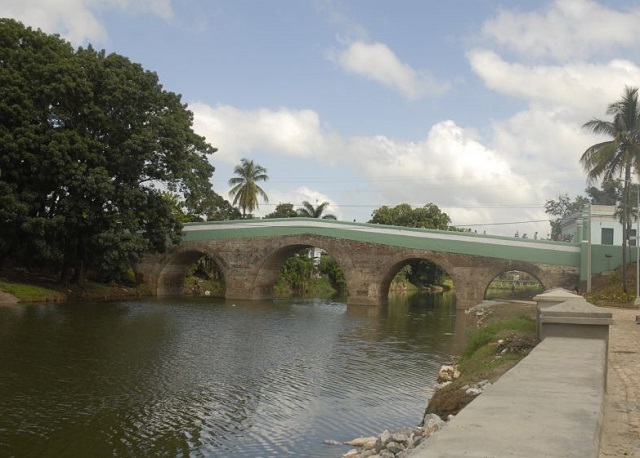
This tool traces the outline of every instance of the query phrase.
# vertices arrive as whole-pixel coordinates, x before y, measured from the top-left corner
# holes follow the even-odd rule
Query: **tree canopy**
[[[265,202],[268,202],[268,197],[264,190],[258,184],[259,181],[268,181],[267,169],[251,160],[243,158],[240,165],[234,167],[234,173],[238,176],[230,178],[228,182],[232,187],[228,193],[233,199],[233,205],[237,205],[240,209],[244,218],[255,210],[259,208],[258,196],[262,197]]]
[[[265,218],[291,218],[299,216],[294,207],[294,205],[290,203],[279,203],[275,208],[274,212],[269,214],[265,215]]]
[[[182,102],[179,95],[164,90],[156,74],[120,55],[97,51],[91,47],[76,49],[56,35],[48,35],[9,19],[0,19],[0,220],[0,259],[47,267],[82,280],[87,270],[118,271],[133,262],[145,251],[163,251],[171,241],[178,240],[182,226],[162,192],[169,191],[180,196],[187,208],[194,208],[214,195],[209,182],[214,170],[207,157],[217,151],[192,130],[193,115]]]
[[[393,207],[383,206],[375,210],[369,223],[392,225],[408,227],[433,229],[446,230],[450,228],[451,221],[449,216],[440,210],[438,206],[432,203],[427,204],[422,207],[413,208],[408,204],[404,203]]]
[[[573,199],[566,193],[558,196],[557,200],[550,199],[545,202],[545,211],[547,214],[556,217],[550,221],[551,227],[551,240],[560,240],[562,235],[560,224],[563,218],[564,218],[582,211],[584,207],[589,201],[586,197],[578,195]]]
[[[302,217],[313,218],[327,219],[336,220],[336,216],[332,214],[325,214],[324,212],[330,203],[326,201],[319,204],[314,207],[311,203],[307,201],[303,201],[302,207],[298,208],[297,211],[298,216]]]

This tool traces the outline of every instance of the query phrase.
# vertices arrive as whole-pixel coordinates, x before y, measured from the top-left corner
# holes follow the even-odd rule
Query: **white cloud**
[[[637,25],[640,21],[640,7],[636,6],[623,10],[616,10],[590,0],[557,0],[543,11],[523,12],[503,10],[494,18],[485,23],[483,29],[484,35],[504,47],[527,57],[542,58],[549,57],[561,60],[581,58],[619,47],[633,47],[640,44],[640,37],[637,33]]]
[[[322,152],[328,152],[322,156],[322,160],[331,160],[330,154],[337,154],[335,145],[341,143],[340,137],[322,131],[317,113],[309,109],[297,110],[283,108],[272,110],[265,108],[242,110],[226,105],[218,105],[213,107],[201,102],[189,103],[189,108],[194,114],[194,130],[205,137],[211,144],[219,149],[216,158],[229,163],[236,163],[242,157],[251,151],[260,150],[273,151],[281,155],[307,158],[317,156]]]
[[[531,187],[527,181],[513,172],[509,163],[497,153],[475,140],[473,133],[466,131],[450,120],[433,125],[426,139],[417,143],[394,141],[383,136],[353,139],[349,142],[348,157],[357,162],[357,166],[376,186],[385,196],[388,201],[396,204],[405,202],[414,205],[423,205],[430,202],[445,206],[466,205],[470,202],[485,203],[502,202],[506,204],[513,204],[530,200]],[[509,193],[505,195],[504,189],[510,189]]]
[[[341,52],[337,58],[338,63],[347,71],[388,86],[410,99],[418,99],[425,95],[437,96],[446,92],[451,87],[448,83],[439,81],[428,72],[420,72],[415,70],[410,66],[402,62],[384,43],[366,43],[362,41],[354,41],[346,49]]]
[[[562,65],[531,65],[507,62],[495,52],[483,49],[474,49],[467,54],[472,68],[483,80],[486,86],[501,94],[525,100],[532,104],[539,104],[549,108],[554,107],[558,110],[563,110],[577,121],[584,122],[594,116],[603,114],[609,104],[619,98],[623,91],[625,85],[631,85],[640,80],[640,67],[628,60],[613,60],[604,64],[581,62]]]
[[[0,5],[0,17],[13,18],[28,26],[42,30],[47,33],[58,33],[74,45],[80,45],[86,42],[91,42],[95,44],[104,43],[108,40],[108,33],[96,15],[97,11],[104,10],[119,9],[128,13],[145,13],[149,12],[168,20],[173,17],[171,5],[171,0],[1,0]]]

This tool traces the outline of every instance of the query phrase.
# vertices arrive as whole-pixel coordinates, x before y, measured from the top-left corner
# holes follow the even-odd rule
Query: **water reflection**
[[[455,340],[456,316],[452,298],[442,294],[429,300],[420,297],[391,299],[388,306],[371,308],[347,307],[344,303],[315,299],[258,302],[231,302],[219,299],[183,299],[74,304],[0,307],[0,413],[0,456],[246,456],[336,456],[341,451],[323,444],[324,439],[346,440],[361,435],[375,434],[384,429],[417,424],[426,402],[425,388],[433,384],[438,366],[448,359]]]

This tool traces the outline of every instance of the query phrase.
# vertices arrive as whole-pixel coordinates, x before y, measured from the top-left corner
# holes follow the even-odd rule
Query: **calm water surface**
[[[433,385],[438,367],[449,359],[456,344],[456,318],[452,295],[436,295],[394,300],[386,307],[348,307],[343,303],[317,299],[258,302],[232,302],[221,299],[180,299],[0,307],[0,457],[271,457],[290,456],[335,457],[349,449],[323,444],[325,438],[342,441],[403,426],[415,426],[420,420],[428,395],[424,389]]]

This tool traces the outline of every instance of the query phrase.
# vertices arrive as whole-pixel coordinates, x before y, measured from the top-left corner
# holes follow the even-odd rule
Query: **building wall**
[[[578,228],[587,222],[590,234],[584,233],[584,238],[590,240],[593,245],[603,245],[603,229],[609,229],[613,231],[613,236],[610,244],[616,246],[622,246],[622,225],[615,215],[616,206],[592,205],[586,208],[584,213],[569,216],[561,222],[561,230],[563,235],[568,235],[574,243],[579,243],[578,236]],[[632,244],[634,246],[635,240]]]

